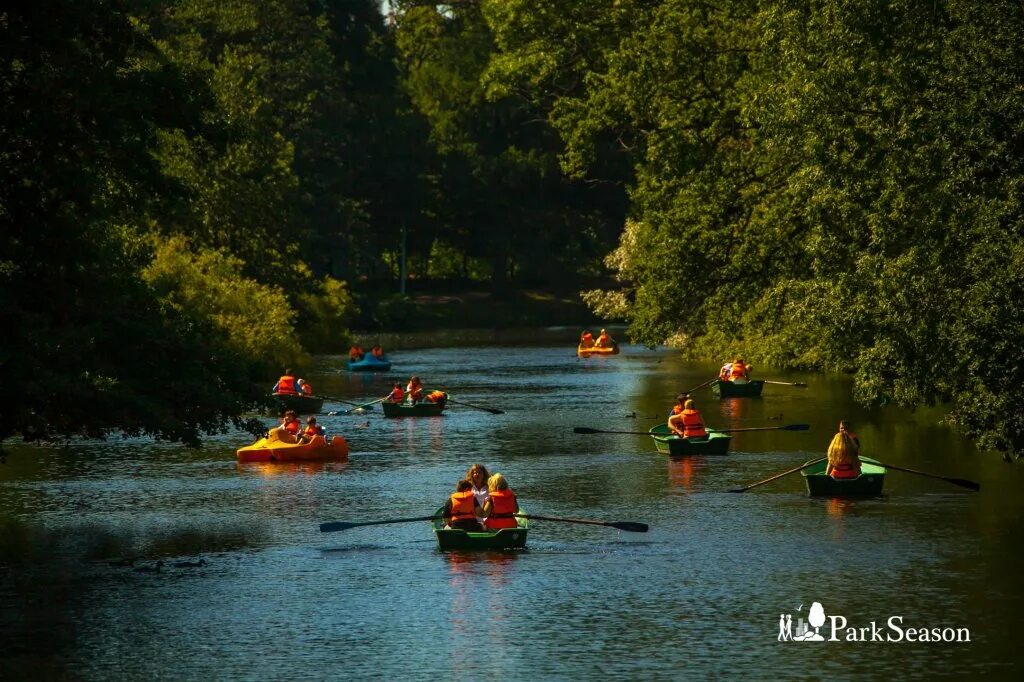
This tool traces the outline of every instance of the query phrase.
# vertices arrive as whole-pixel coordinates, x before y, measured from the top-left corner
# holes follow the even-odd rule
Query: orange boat
[[[601,356],[616,355],[620,352],[617,344],[615,344],[611,347],[597,347],[585,348],[578,346],[577,352],[579,357],[585,358],[593,356]]]
[[[322,436],[315,436],[310,443],[288,443],[278,440],[276,431],[266,438],[262,438],[253,444],[239,449],[236,454],[239,462],[286,462],[332,460],[347,459],[349,451],[347,443],[341,436],[333,436],[329,445]]]

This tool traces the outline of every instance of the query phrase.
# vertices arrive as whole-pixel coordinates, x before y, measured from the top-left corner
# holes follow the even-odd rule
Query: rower
[[[488,478],[487,485],[489,496],[483,505],[484,523],[485,528],[489,530],[497,530],[503,528],[514,528],[518,525],[517,521],[512,515],[519,512],[519,506],[514,492],[510,489],[506,480],[502,474],[496,473]]]
[[[385,399],[387,401],[393,403],[399,403],[403,402],[405,395],[400,383],[395,383],[392,390]]]
[[[384,360],[384,353],[382,348],[380,345],[376,345],[371,349],[371,353],[374,358],[378,360]]]
[[[280,377],[278,381],[274,386],[272,390],[273,393],[288,394],[292,395],[297,394],[296,385],[296,378],[292,369],[286,369],[283,376]]]
[[[852,432],[848,421],[843,420],[839,424],[839,431],[833,438],[829,446],[827,455],[828,461],[825,474],[837,479],[857,478],[861,474],[860,447],[859,438]]]
[[[597,348],[613,348],[615,343],[605,329],[601,329],[598,337],[594,345]]]
[[[689,396],[685,393],[681,393],[677,395],[677,403],[673,406],[671,411],[670,416],[681,414],[685,408],[685,403]]]
[[[730,371],[729,380],[735,383],[747,383],[749,380],[749,374],[750,368],[744,362],[743,358],[736,358],[732,364]]]
[[[446,528],[461,529],[469,531],[480,531],[481,529],[478,517],[482,512],[482,508],[473,493],[473,486],[468,480],[462,479],[456,484],[456,492],[451,495],[443,507],[442,516],[446,524]]]
[[[696,410],[692,399],[687,399],[684,404],[684,408],[682,412],[669,418],[668,425],[671,431],[682,438],[704,438],[708,436],[701,414]]]
[[[579,343],[579,347],[582,349],[589,349],[594,347],[594,338],[592,334],[589,330],[585,330],[581,335]]]
[[[350,361],[355,362],[361,361],[364,358],[365,354],[361,347],[357,343],[351,346],[349,353],[349,357]]]

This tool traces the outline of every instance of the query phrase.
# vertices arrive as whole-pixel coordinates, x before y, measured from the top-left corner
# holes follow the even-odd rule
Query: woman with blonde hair
[[[850,430],[848,422],[844,420],[839,423],[839,431],[833,438],[829,446],[827,454],[827,463],[825,474],[837,479],[857,478],[861,473],[860,450],[859,438]]]
[[[519,511],[518,503],[514,492],[510,489],[506,480],[502,474],[496,473],[488,478],[487,485],[489,496],[483,506],[484,525],[487,530],[497,530],[503,528],[515,528],[518,524],[513,515]]]

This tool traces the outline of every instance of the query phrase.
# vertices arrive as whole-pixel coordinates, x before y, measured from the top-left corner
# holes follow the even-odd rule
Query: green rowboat
[[[672,433],[667,424],[660,424],[650,429],[649,433],[654,441],[656,449],[660,453],[675,457],[695,455],[722,455],[727,454],[731,439],[730,435],[708,429],[708,436],[703,438],[682,438]]]
[[[740,397],[760,397],[762,393],[764,385],[764,380],[752,380],[745,383],[737,383],[730,381],[717,380],[711,384],[712,391],[721,398]]]
[[[293,410],[298,414],[314,414],[319,413],[322,409],[324,398],[297,394],[282,394],[278,393],[271,396],[278,405],[278,414],[283,414],[288,410]]]
[[[808,491],[810,496],[820,496],[840,498],[858,498],[875,497],[881,495],[887,470],[874,459],[861,456],[861,473],[859,477],[848,479],[836,479],[824,473],[828,462],[819,462],[800,471],[804,477]]]
[[[518,528],[506,528],[495,531],[474,532],[455,529],[445,529],[443,519],[438,518],[430,522],[440,551],[499,551],[525,548],[528,532],[528,520],[524,518],[516,518]],[[435,513],[439,518],[442,514],[444,509],[438,509]]]
[[[446,405],[449,396],[445,392],[445,402],[439,403],[424,401],[413,403],[406,402],[396,403],[385,401],[381,403],[385,417],[435,416],[441,415]],[[430,391],[424,391],[425,395]]]

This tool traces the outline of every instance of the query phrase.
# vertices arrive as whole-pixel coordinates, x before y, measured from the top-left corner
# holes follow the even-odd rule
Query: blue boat
[[[384,372],[390,370],[391,366],[391,362],[387,360],[386,356],[382,359],[378,359],[368,352],[362,360],[356,361],[349,360],[347,367],[349,371],[356,372]]]

